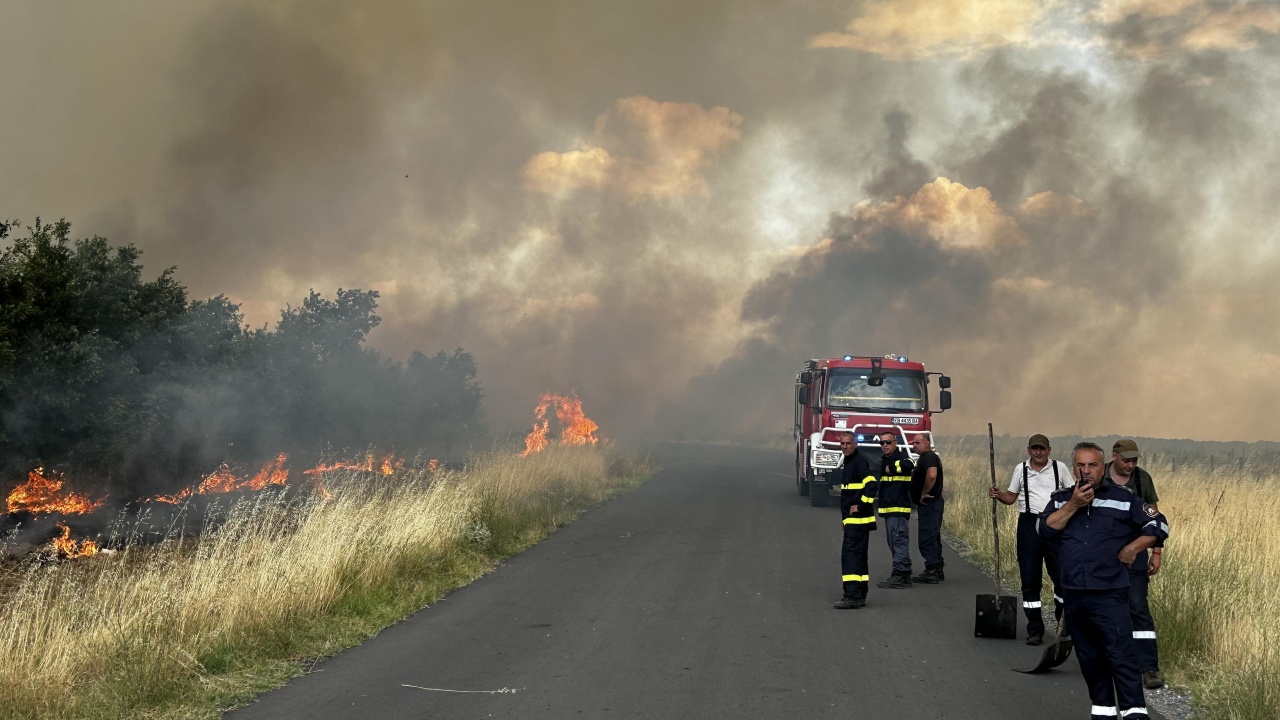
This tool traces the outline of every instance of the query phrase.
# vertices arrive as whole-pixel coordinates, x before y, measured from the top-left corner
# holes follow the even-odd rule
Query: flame
[[[354,461],[344,460],[337,460],[330,464],[322,462],[315,467],[305,471],[303,475],[314,476],[322,475],[329,472],[342,470],[356,472],[372,473],[376,472],[384,476],[389,476],[405,470],[405,460],[397,458],[392,454],[386,455],[380,462],[376,461],[373,454],[368,454],[361,460]]]
[[[440,468],[441,464],[438,459],[433,458],[429,460],[426,469],[427,472],[436,472]]]
[[[61,536],[51,539],[51,548],[61,556],[69,558],[74,558],[97,554],[99,550],[95,541],[87,539],[82,541],[76,541],[70,537],[71,529],[60,522],[56,524],[62,531]]]
[[[205,477],[195,491],[196,494],[226,493],[243,490],[259,491],[270,485],[285,485],[289,472],[284,466],[288,456],[282,453],[267,463],[254,476],[247,478],[240,478],[225,462],[213,473]]]
[[[521,456],[526,456],[544,450],[548,445],[549,420],[546,416],[548,409],[553,405],[561,428],[560,441],[561,445],[576,445],[595,444],[599,441],[594,432],[600,428],[596,423],[585,416],[580,399],[574,393],[568,396],[551,393],[543,393],[535,410],[535,417],[532,429],[525,439],[526,446]]]
[[[7,497],[7,509],[9,513],[25,511],[36,515],[56,513],[67,514],[82,514],[94,511],[105,503],[106,497],[94,500],[84,495],[68,491],[62,492],[63,481],[52,472],[46,474],[44,468],[37,468],[29,473],[28,482],[13,489]]]

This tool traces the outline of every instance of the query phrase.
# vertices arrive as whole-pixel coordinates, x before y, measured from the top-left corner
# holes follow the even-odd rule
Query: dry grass
[[[0,718],[164,718],[217,717],[218,707],[241,700],[300,671],[301,663],[348,646],[492,568],[496,560],[527,547],[591,506],[642,481],[651,469],[600,449],[555,447],[527,459],[498,453],[476,458],[466,472],[413,472],[384,481],[352,476],[330,480],[330,497],[262,495],[229,508],[224,525],[199,537],[46,567],[32,564],[11,569],[0,603]]]
[[[1280,533],[1273,531],[1280,514],[1280,482],[1276,467],[1246,459],[1210,470],[1210,462],[1180,462],[1176,468],[1163,460],[1144,466],[1154,477],[1171,530],[1162,568],[1151,585],[1151,604],[1159,635],[1162,668],[1175,683],[1192,688],[1198,718],[1230,720],[1273,720],[1280,716],[1280,617],[1276,610],[1276,589],[1280,584]],[[984,493],[990,479],[987,450],[985,444],[943,448],[949,488],[946,523],[948,531],[973,546],[980,561],[990,564],[992,546],[990,504]],[[1017,585],[1013,532],[1016,519],[1013,509],[1000,505],[1002,576]],[[1021,457],[997,456],[997,484],[1005,488],[1010,470]]]

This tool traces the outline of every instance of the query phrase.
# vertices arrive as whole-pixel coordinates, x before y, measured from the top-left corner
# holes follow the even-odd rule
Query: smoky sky
[[[7,100],[0,140],[0,215],[25,220],[66,216],[79,234],[138,244],[154,271],[173,264],[195,298],[226,292],[260,326],[312,288],[330,294],[339,286],[380,290],[382,323],[369,341],[394,357],[463,347],[477,357],[493,428],[518,430],[529,422],[539,392],[576,390],[606,436],[762,437],[789,431],[792,376],[806,357],[902,352],[954,377],[956,408],[939,419],[939,431],[963,434],[990,420],[1010,433],[1119,434],[1210,439],[1274,439],[1269,406],[1280,388],[1280,345],[1272,280],[1280,266],[1279,184],[1277,25],[1262,3],[1228,13],[1218,3],[1194,2],[1172,15],[1143,0],[1048,14],[1034,1],[970,38],[949,29],[875,27],[920,6],[919,0],[848,2],[326,2],[162,3],[12,8],[0,34],[0,88]],[[975,10],[974,0],[946,0],[958,17]]]

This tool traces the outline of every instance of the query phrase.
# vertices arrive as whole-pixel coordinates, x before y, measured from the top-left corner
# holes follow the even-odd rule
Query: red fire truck
[[[876,465],[881,452],[876,435],[889,430],[898,438],[899,446],[914,457],[909,444],[917,434],[932,435],[931,415],[951,408],[950,378],[940,373],[926,371],[923,365],[891,353],[882,357],[847,356],[833,359],[810,359],[796,375],[794,435],[796,446],[796,484],[800,496],[808,496],[812,506],[826,506],[838,492],[832,489],[829,474],[841,466],[840,434],[852,431],[859,451]],[[936,411],[930,407],[928,389],[931,376],[935,376],[940,389]]]

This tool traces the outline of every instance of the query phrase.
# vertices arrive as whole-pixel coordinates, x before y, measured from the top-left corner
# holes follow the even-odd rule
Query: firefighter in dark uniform
[[[879,588],[895,589],[910,588],[912,584],[909,531],[909,522],[911,511],[910,484],[914,466],[908,454],[899,447],[896,434],[892,432],[880,433],[879,441],[882,451],[877,506],[877,512],[885,522],[887,542],[892,554],[892,573],[889,578],[877,584]]]
[[[1144,688],[1159,689],[1165,684],[1160,670],[1156,628],[1149,604],[1149,588],[1151,579],[1158,573],[1161,565],[1161,548],[1150,550],[1150,557],[1146,551],[1139,554],[1130,568],[1130,612],[1135,642],[1139,652],[1139,667],[1142,672]],[[1138,465],[1139,451],[1135,440],[1125,438],[1117,441],[1112,448],[1112,460],[1106,467],[1102,484],[1114,485],[1137,495],[1145,503],[1158,510],[1159,497],[1150,474]]]
[[[841,557],[843,597],[832,606],[838,609],[857,609],[865,606],[869,584],[868,549],[870,532],[875,530],[874,504],[877,480],[870,463],[859,453],[852,433],[846,432],[840,436],[840,446],[844,457],[840,473],[840,503],[843,533]]]
[[[1091,718],[1137,720],[1148,718],[1129,612],[1129,568],[1140,551],[1163,545],[1169,530],[1166,520],[1157,510],[1121,488],[1102,485],[1105,463],[1102,449],[1092,442],[1077,443],[1073,455],[1076,486],[1055,493],[1041,515],[1040,535],[1058,547],[1062,591],[1065,601],[1065,622],[1070,631],[1092,703]]]

